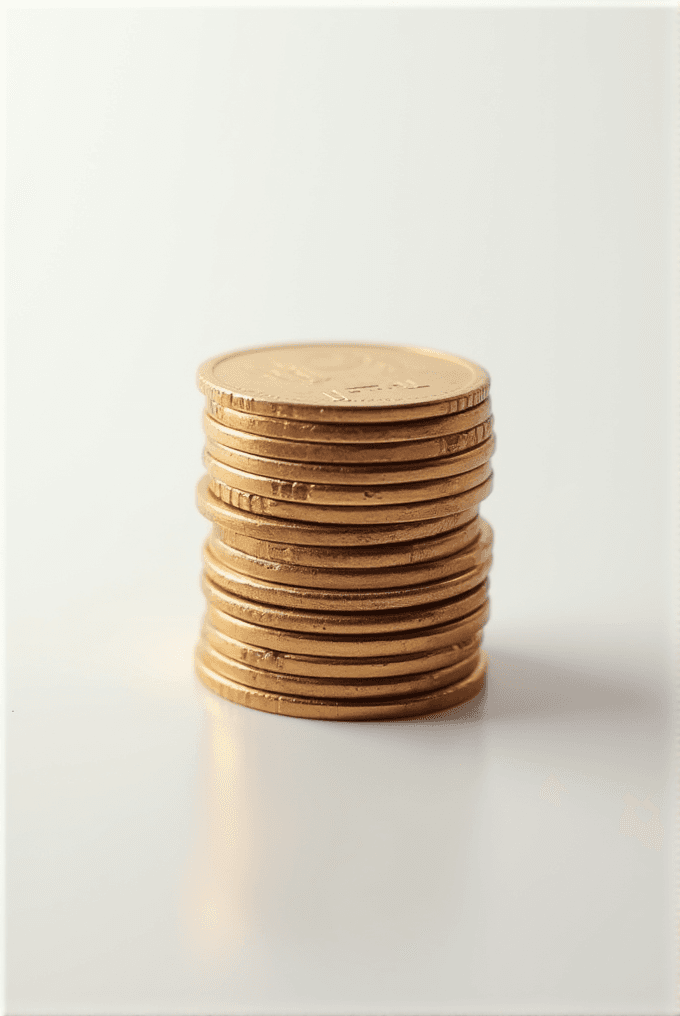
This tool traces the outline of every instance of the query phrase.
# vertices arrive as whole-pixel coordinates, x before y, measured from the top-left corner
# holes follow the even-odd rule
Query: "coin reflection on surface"
[[[208,972],[223,956],[238,954],[243,948],[250,933],[256,888],[259,847],[253,824],[253,798],[246,765],[242,711],[199,685],[201,702],[204,708],[204,733],[199,772],[198,807],[202,815],[196,824],[197,836],[187,873],[186,896],[188,946],[197,964]]]

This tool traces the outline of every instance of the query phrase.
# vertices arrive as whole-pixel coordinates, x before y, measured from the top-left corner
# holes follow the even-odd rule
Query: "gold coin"
[[[225,465],[249,474],[287,481],[320,484],[365,485],[389,485],[403,483],[415,483],[452,476],[467,472],[489,461],[495,449],[495,439],[492,435],[487,441],[467,451],[443,458],[422,461],[374,464],[348,464],[296,462],[240,452],[207,438],[206,450],[212,458]]]
[[[209,488],[209,477],[204,476],[197,486],[197,506],[202,515],[228,532],[276,542],[330,547],[335,546],[350,546],[355,547],[419,539],[449,532],[465,524],[477,515],[478,509],[476,502],[469,508],[437,518],[386,525],[375,524],[363,525],[341,525],[268,518],[228,505],[212,493]]]
[[[478,405],[463,412],[421,420],[414,420],[403,423],[382,423],[373,421],[364,424],[308,422],[250,414],[224,407],[209,398],[207,402],[206,412],[228,428],[273,438],[316,443],[333,444],[355,443],[362,444],[393,443],[426,439],[467,431],[488,419],[491,414],[491,401],[487,398]]]
[[[355,505],[307,504],[295,501],[288,502],[264,497],[231,487],[218,480],[210,479],[209,488],[220,500],[242,510],[255,514],[322,524],[361,525],[403,523],[443,517],[476,506],[490,494],[492,489],[492,475],[471,489],[451,496],[413,503]]]
[[[449,496],[469,490],[485,480],[491,475],[490,463],[485,463],[467,472],[444,478],[415,483],[363,486],[365,487],[283,481],[271,477],[257,476],[226,466],[212,457],[206,449],[204,456],[204,464],[212,480],[248,493],[267,498],[321,505],[334,505],[373,506],[377,504],[401,504],[424,501]],[[214,493],[220,494],[218,489],[213,489]]]
[[[199,367],[197,379],[199,389],[212,401],[222,406],[246,413],[291,419],[345,423],[418,419],[461,412],[484,401],[488,396],[489,376],[480,366],[466,359],[435,350],[383,345],[327,342],[283,345],[245,349],[211,358]]]
[[[404,574],[410,575],[409,566],[422,565],[432,561],[434,567],[438,558],[446,558],[472,546],[479,536],[481,523],[477,510],[470,509],[466,515],[470,516],[467,522],[448,532],[402,542],[363,546],[306,546],[256,538],[240,534],[233,528],[224,528],[214,523],[211,538],[217,556],[229,566],[240,568],[221,554],[231,552],[260,560],[264,568],[272,568],[271,576],[275,581],[278,573],[283,576],[285,567],[292,572],[300,568],[340,571],[361,570],[360,583],[371,582],[368,572],[375,573],[379,570],[404,570]],[[249,573],[246,561],[244,571]],[[386,585],[395,584],[387,580]]]
[[[428,714],[441,711],[469,700],[481,691],[484,685],[487,666],[487,654],[481,653],[477,666],[470,675],[448,686],[423,693],[390,700],[331,700],[274,693],[248,687],[220,675],[203,663],[197,655],[195,663],[197,676],[203,684],[223,697],[242,705],[272,713],[314,719],[345,720],[376,720]]]
[[[248,454],[299,462],[374,464],[384,462],[401,462],[446,457],[480,445],[491,437],[493,432],[493,417],[468,430],[430,439],[378,444],[327,444],[276,439],[233,429],[225,426],[208,414],[203,413],[203,426],[207,437],[222,445]]]
[[[370,589],[336,590],[309,588],[299,585],[285,585],[253,578],[228,568],[216,558],[206,544],[203,553],[205,573],[212,582],[224,591],[260,604],[297,608],[313,611],[390,611],[448,600],[478,586],[486,576],[491,565],[491,549],[490,545],[485,559],[468,570],[448,575],[442,579],[412,586],[374,590]]]
[[[359,590],[374,589],[383,591],[400,587],[417,587],[424,583],[436,582],[473,569],[491,560],[493,537],[491,527],[481,519],[480,535],[465,547],[454,554],[415,564],[396,567],[375,567],[368,569],[346,569],[334,567],[313,567],[296,564],[285,564],[248,555],[221,540],[214,529],[209,541],[210,551],[218,561],[232,571],[269,583],[293,586],[304,594],[320,590]]]
[[[467,617],[414,632],[389,632],[383,635],[371,634],[360,637],[353,635],[319,635],[294,631],[285,631],[248,622],[227,614],[208,603],[207,619],[210,625],[231,638],[252,647],[273,650],[277,653],[292,653],[297,655],[342,657],[401,656],[444,649],[477,632],[489,619],[489,599]]]
[[[361,679],[381,680],[396,677],[402,678],[451,666],[477,651],[481,647],[483,614],[478,612],[442,647],[436,650],[386,656],[333,657],[284,652],[247,644],[222,632],[210,623],[210,607],[202,629],[202,638],[225,657],[252,668],[297,677],[311,677],[318,680],[333,679],[351,683]]]
[[[271,671],[257,669],[237,662],[222,654],[202,637],[195,651],[200,661],[219,675],[249,687],[271,692],[336,699],[397,697],[426,692],[452,683],[467,676],[475,669],[479,659],[479,648],[475,647],[472,653],[453,664],[434,671],[417,673],[393,679],[373,678],[354,680],[344,680],[337,678],[316,679],[307,677],[277,674]]]
[[[366,614],[360,612],[346,613],[334,613],[277,608],[250,602],[223,591],[204,575],[202,579],[202,588],[207,600],[222,616],[274,631],[281,639],[303,633],[308,638],[348,638],[357,643],[357,636],[364,636],[372,647],[375,639],[379,640],[392,633],[405,633],[404,638],[436,626],[444,626],[450,622],[467,616],[487,601],[488,580],[464,594],[432,607],[420,607],[391,612]],[[413,646],[398,652],[416,651]],[[216,624],[223,631],[227,631],[223,625]]]

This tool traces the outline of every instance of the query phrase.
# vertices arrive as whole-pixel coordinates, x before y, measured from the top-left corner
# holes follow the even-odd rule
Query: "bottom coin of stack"
[[[314,345],[244,351],[207,361],[199,370],[199,386],[206,395],[204,462],[208,473],[198,485],[198,508],[213,526],[203,550],[202,587],[208,606],[195,656],[196,673],[203,684],[226,699],[260,710],[297,717],[343,720],[378,720],[423,715],[447,709],[473,698],[484,686],[488,658],[482,650],[482,631],[489,615],[488,578],[492,555],[492,530],[478,512],[492,485],[491,459],[495,444],[486,371],[461,358],[403,347]],[[375,398],[378,405],[350,405],[352,399]]]

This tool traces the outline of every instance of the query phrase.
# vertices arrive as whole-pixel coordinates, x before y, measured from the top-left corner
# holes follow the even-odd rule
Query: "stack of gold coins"
[[[426,349],[377,345],[319,343],[255,348],[215,357],[200,366],[197,384],[206,397],[204,462],[208,473],[198,486],[198,508],[214,525],[203,552],[203,590],[209,603],[194,661],[200,681],[225,698],[261,710],[295,716],[331,719],[384,719],[436,712],[466,701],[483,689],[487,660],[481,649],[482,629],[489,615],[488,586],[492,530],[479,516],[479,506],[493,486],[490,459],[494,449],[488,375],[481,367],[460,357]]]

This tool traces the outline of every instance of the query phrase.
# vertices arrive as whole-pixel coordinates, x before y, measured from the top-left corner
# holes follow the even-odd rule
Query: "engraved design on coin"
[[[199,369],[199,387],[209,398],[225,406],[257,414],[283,416],[291,412],[331,421],[333,413],[355,412],[358,421],[362,411],[381,410],[385,413],[400,411],[405,420],[418,405],[441,406],[442,412],[456,412],[484,401],[488,394],[488,375],[480,366],[461,357],[426,349],[334,343],[311,343],[242,350],[206,361]],[[435,407],[431,415],[440,415]]]
[[[429,383],[423,384],[418,384],[410,378],[405,381],[398,380],[386,385],[372,384],[357,385],[340,391],[334,388],[329,391],[324,391],[323,394],[333,401],[353,401],[350,397],[370,391],[372,395],[381,392],[385,392],[395,388],[400,388],[410,390],[418,390],[432,387]]]
[[[368,350],[339,349],[331,347],[329,349],[310,353],[304,357],[304,365],[300,360],[301,350],[296,350],[297,356],[293,358],[288,358],[272,355],[270,359],[271,367],[263,376],[286,381],[300,381],[305,384],[317,384],[330,381],[339,373],[351,370],[360,370],[370,367],[374,370],[390,369],[384,360],[380,361]]]

